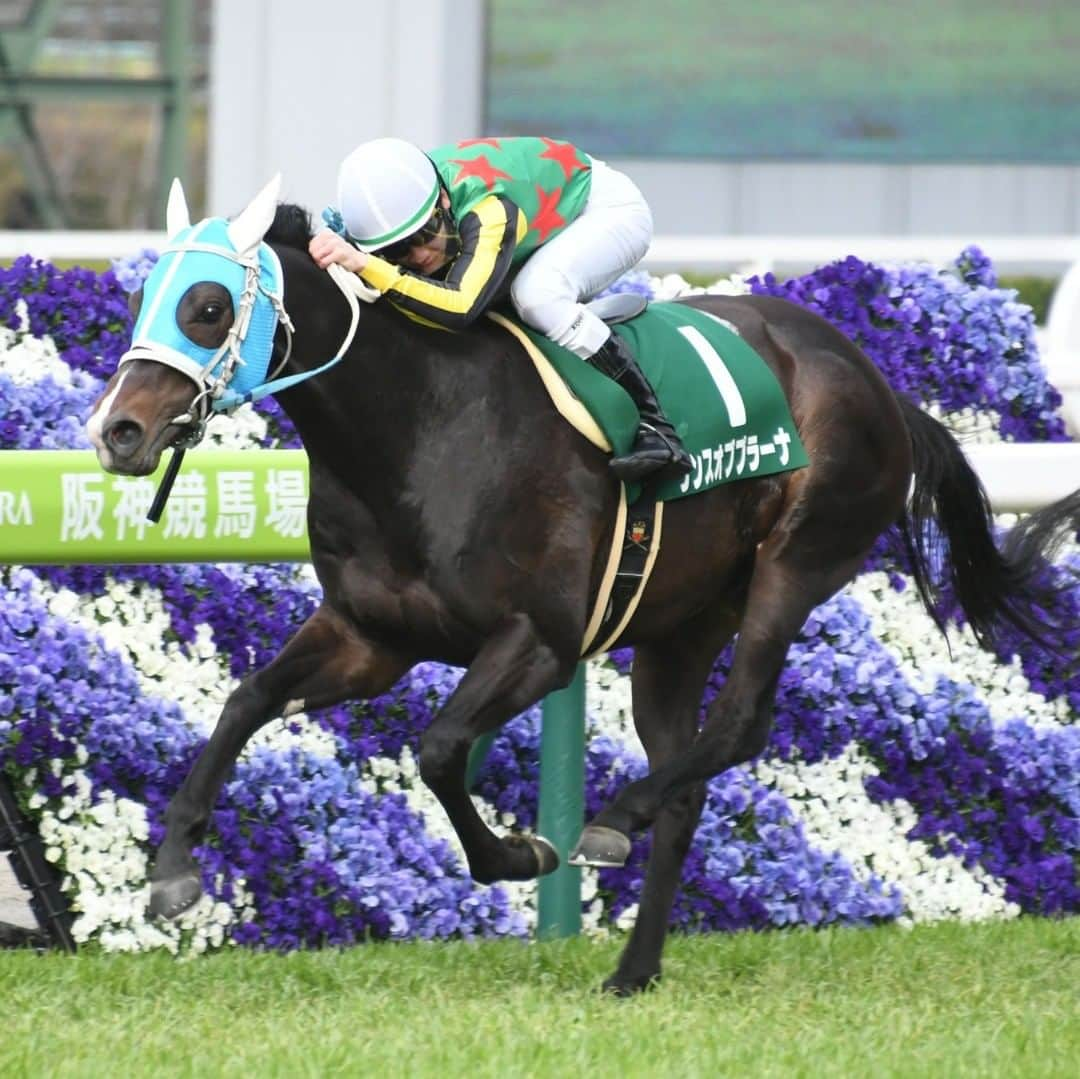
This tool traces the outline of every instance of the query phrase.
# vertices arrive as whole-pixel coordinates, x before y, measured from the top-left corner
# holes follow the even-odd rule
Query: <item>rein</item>
[[[343,359],[354,339],[359,319],[358,297],[372,303],[380,294],[374,290],[368,290],[356,275],[334,263],[327,267],[327,272],[343,294],[350,309],[350,325],[343,342],[333,357],[315,369],[279,378],[272,378],[244,394],[239,394],[225,388],[213,397],[212,408],[214,412],[229,412],[243,404],[253,402],[319,375],[330,369]],[[289,331],[289,343],[285,357],[275,370],[275,374],[284,368],[291,352],[292,340],[292,325],[283,321],[286,316],[282,306],[283,322]]]

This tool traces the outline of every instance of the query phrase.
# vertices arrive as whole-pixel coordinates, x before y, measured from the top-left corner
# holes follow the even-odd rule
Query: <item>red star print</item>
[[[499,138],[493,137],[485,137],[460,141],[457,146],[462,149],[478,145],[489,145],[496,149],[501,149]]]
[[[550,193],[544,192],[540,185],[535,185],[539,204],[531,225],[539,234],[539,243],[545,242],[549,234],[565,225],[566,221],[557,211],[557,206],[562,194],[562,189],[558,188]]]
[[[547,149],[538,156],[542,159],[550,159],[556,161],[563,169],[565,179],[570,179],[574,172],[585,167],[586,163],[578,158],[576,148],[569,143],[558,143],[546,137],[542,137],[542,141],[546,144]]]
[[[482,154],[473,159],[450,159],[450,164],[459,164],[461,168],[454,181],[455,185],[462,182],[470,176],[476,176],[482,179],[487,189],[491,191],[497,178],[510,179],[510,175],[491,165],[486,156]]]

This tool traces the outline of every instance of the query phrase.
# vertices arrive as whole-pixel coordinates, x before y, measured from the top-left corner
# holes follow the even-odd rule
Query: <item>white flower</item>
[[[8,377],[18,386],[30,386],[47,377],[58,385],[69,386],[86,384],[86,375],[74,372],[71,366],[62,360],[54,343],[50,337],[41,338],[29,335],[28,312],[24,301],[19,300],[16,305],[16,317],[20,319],[21,327],[17,332],[0,326],[0,372]]]
[[[244,405],[229,416],[228,422],[208,424],[206,438],[207,444],[219,448],[235,449],[256,448],[262,444],[267,432],[267,424],[265,419],[249,405]]]
[[[650,284],[655,301],[666,301],[682,297],[707,294],[738,295],[749,292],[749,288],[743,275],[733,274],[726,278],[720,278],[707,287],[693,286],[677,273],[670,273],[665,275],[650,277]]]
[[[66,871],[64,887],[76,916],[71,932],[78,942],[97,939],[105,951],[136,951],[163,947],[177,955],[186,947],[197,952],[223,945],[230,925],[251,909],[251,897],[241,885],[234,886],[234,905],[214,901],[206,896],[177,921],[160,927],[146,921],[149,893],[146,842],[148,831],[144,806],[104,791],[97,802],[91,803],[88,780],[76,772],[78,794],[63,800],[66,817],[45,812],[40,822],[41,837],[49,836],[49,848]]]
[[[1072,722],[1068,700],[1064,696],[1053,702],[1031,691],[1018,657],[1006,663],[982,649],[977,643],[969,626],[950,628],[951,656],[940,633],[923,607],[913,581],[899,594],[891,587],[887,573],[877,572],[861,574],[845,589],[869,615],[875,636],[894,657],[904,678],[920,692],[930,692],[940,676],[973,687],[996,723],[1019,717],[1035,728],[1055,727]]]
[[[589,722],[588,733],[590,737],[605,736],[627,748],[628,753],[645,755],[633,722],[630,678],[621,674],[605,656],[590,659],[586,666],[586,699]]]
[[[955,436],[965,444],[981,444],[1000,443],[1002,439],[998,429],[998,414],[994,412],[979,412],[970,407],[957,411],[945,413],[937,402],[931,402],[923,406],[925,411],[934,418],[946,425]]]
[[[618,915],[614,921],[616,928],[626,931],[632,929],[637,919],[639,908],[637,903],[631,904]]]
[[[247,756],[260,747],[279,749],[299,748],[306,753],[325,759],[332,759],[337,755],[339,747],[336,738],[332,733],[311,720],[305,713],[295,713],[286,720],[274,720],[259,731],[246,744],[243,755]]]
[[[777,788],[794,787],[804,792],[800,798],[788,799],[792,811],[801,822],[810,841],[819,849],[839,852],[851,866],[856,876],[865,880],[874,874],[886,883],[898,886],[905,902],[905,916],[913,922],[932,921],[951,916],[970,921],[1018,915],[1019,908],[1004,900],[1004,885],[979,867],[968,869],[956,856],[934,857],[925,843],[907,837],[917,818],[912,806],[903,801],[881,804],[873,802],[866,793],[865,780],[878,772],[857,746],[849,745],[840,756],[810,765],[801,761],[758,763],[753,770],[760,782],[775,782]]]
[[[81,598],[74,592],[68,589],[61,589],[48,598],[48,608],[51,614],[61,619],[69,619],[78,613],[82,604]]]

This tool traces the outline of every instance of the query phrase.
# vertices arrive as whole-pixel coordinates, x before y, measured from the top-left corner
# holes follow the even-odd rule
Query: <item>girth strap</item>
[[[644,592],[660,549],[664,505],[646,490],[627,508],[625,485],[621,485],[619,506],[608,565],[594,605],[593,615],[586,631],[582,651],[583,658],[607,651],[623,632],[636,611]]]

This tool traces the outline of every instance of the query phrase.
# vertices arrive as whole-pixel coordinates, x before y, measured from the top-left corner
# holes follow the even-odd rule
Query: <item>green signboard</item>
[[[159,523],[151,525],[146,516],[165,468],[165,462],[152,477],[115,476],[103,472],[93,451],[4,451],[0,454],[0,564],[26,564],[307,561],[309,554],[306,524],[308,489],[307,455],[301,450],[244,451],[196,450],[187,454]]]

